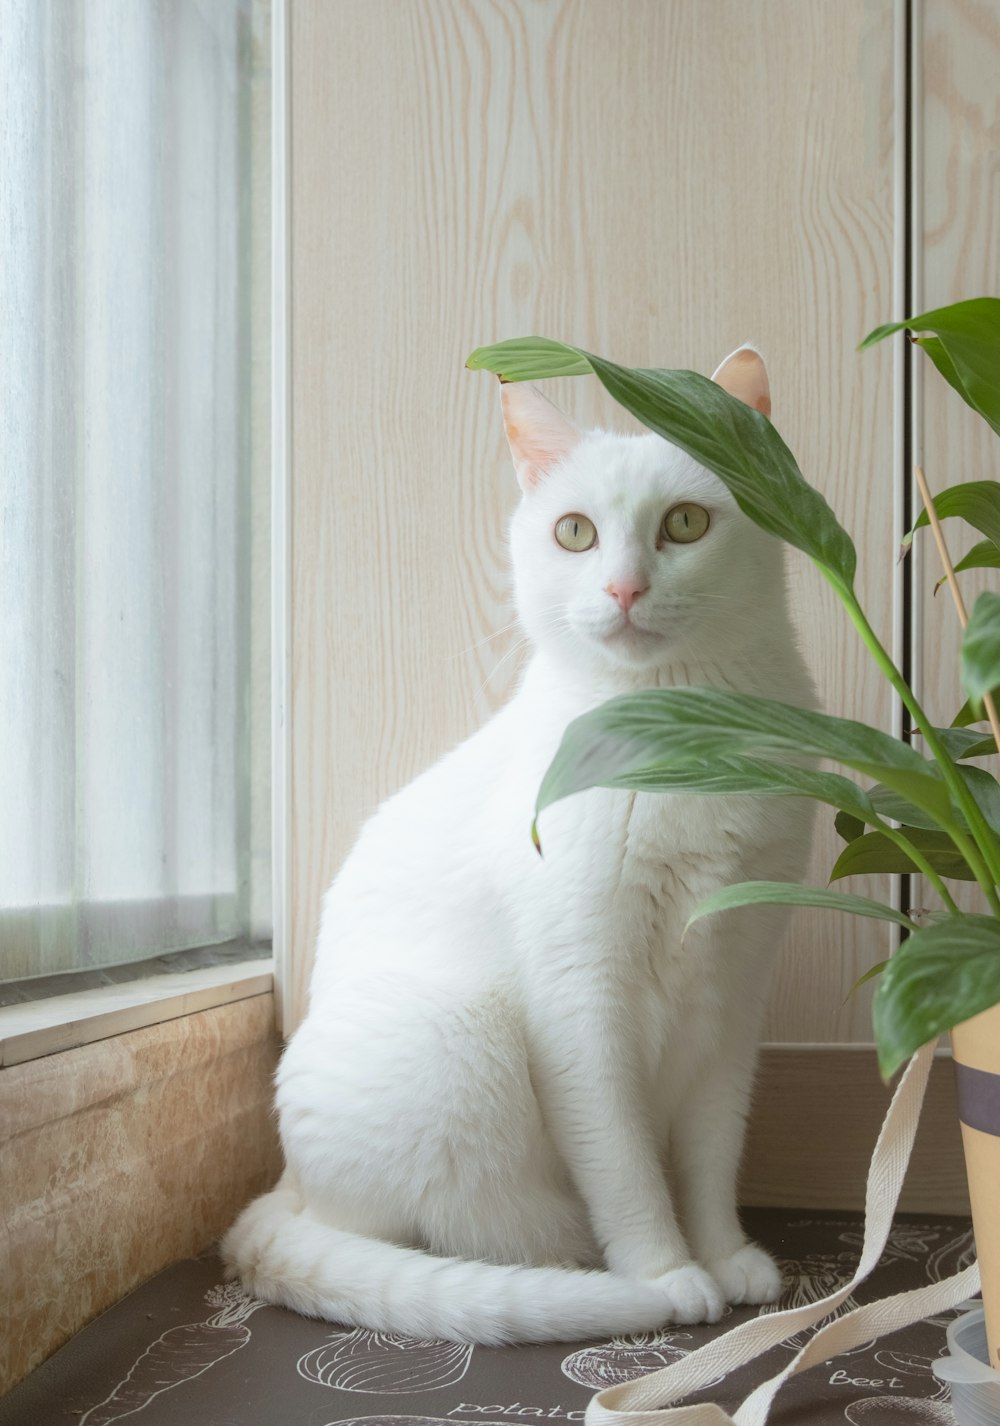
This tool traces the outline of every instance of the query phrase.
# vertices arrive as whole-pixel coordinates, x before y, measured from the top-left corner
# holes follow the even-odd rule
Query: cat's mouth
[[[655,643],[663,643],[665,636],[657,630],[644,628],[626,617],[602,635],[603,642],[622,647],[647,648]]]

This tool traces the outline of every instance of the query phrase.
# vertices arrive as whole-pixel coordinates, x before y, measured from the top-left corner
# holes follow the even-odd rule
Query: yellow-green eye
[[[708,512],[697,504],[685,502],[672,507],[664,517],[661,528],[661,538],[678,543],[688,543],[696,541],[702,537],[709,528],[710,518]]]
[[[554,531],[556,541],[565,549],[572,552],[582,552],[590,549],[595,545],[597,538],[596,528],[591,520],[584,515],[572,513],[563,517],[556,523]]]

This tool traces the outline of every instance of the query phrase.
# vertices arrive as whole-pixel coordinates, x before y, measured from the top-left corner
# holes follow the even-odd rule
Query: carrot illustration
[[[103,1426],[143,1410],[156,1396],[202,1374],[216,1363],[245,1346],[252,1335],[245,1321],[262,1303],[247,1296],[238,1283],[210,1288],[205,1297],[206,1304],[220,1309],[204,1321],[184,1324],[169,1329],[153,1342],[134,1363],[126,1376],[102,1402],[90,1408],[81,1418],[79,1426]]]

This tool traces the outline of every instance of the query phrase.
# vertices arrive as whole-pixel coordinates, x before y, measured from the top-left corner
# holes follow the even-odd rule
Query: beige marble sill
[[[0,1067],[9,1066],[268,992],[273,986],[273,962],[266,958],[200,968],[171,975],[163,974],[0,1008]]]
[[[281,1170],[271,1086],[279,1051],[272,994],[266,992],[118,1034],[0,1070],[0,1278],[5,1306],[0,1315],[0,1393],[17,1381],[93,1317],[164,1266],[209,1247],[250,1197],[272,1185]]]

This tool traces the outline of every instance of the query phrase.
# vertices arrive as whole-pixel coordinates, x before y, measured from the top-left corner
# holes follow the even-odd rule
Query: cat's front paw
[[[654,1280],[654,1285],[664,1296],[664,1320],[684,1324],[715,1322],[721,1318],[725,1309],[725,1303],[717,1281],[704,1269],[695,1263],[689,1263],[663,1274]]]
[[[709,1264],[709,1272],[721,1290],[726,1302],[732,1305],[773,1303],[779,1298],[782,1287],[781,1274],[775,1262],[765,1251],[753,1244],[746,1244],[729,1257]]]

